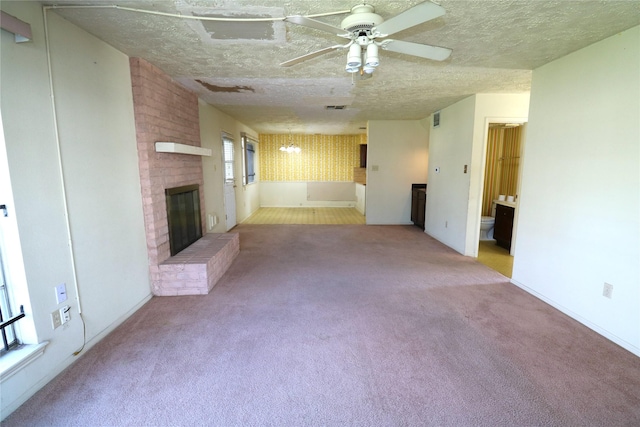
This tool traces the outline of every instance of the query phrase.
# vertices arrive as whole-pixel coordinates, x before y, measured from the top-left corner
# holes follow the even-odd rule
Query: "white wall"
[[[533,74],[530,120],[528,126],[520,204],[518,236],[512,282],[522,287],[640,356],[640,54],[640,27],[636,27],[536,69]],[[612,300],[602,296],[604,281],[613,285]]]
[[[8,280],[24,294],[28,292],[30,301],[15,301],[27,308],[27,317],[18,323],[28,345],[49,340],[45,353],[2,383],[2,417],[6,416],[75,359],[72,354],[83,345],[83,328],[79,314],[78,295],[74,288],[74,260],[82,314],[86,324],[87,349],[93,345],[151,297],[149,283],[140,186],[138,171],[132,95],[127,57],[52,13],[49,17],[55,98],[57,107],[64,182],[61,178],[48,78],[42,12],[38,2],[2,2],[2,10],[30,24],[34,35],[32,43],[15,44],[12,35],[3,31],[1,35],[1,101],[7,157],[15,205],[11,209],[18,230],[20,242],[9,243],[9,250],[20,250],[24,262],[23,279],[9,271]],[[56,304],[54,286],[66,282],[72,321],[53,331],[49,314],[63,305]],[[73,255],[69,248],[68,232],[72,235]],[[65,189],[68,208],[65,212]]]
[[[366,224],[411,224],[411,183],[427,183],[427,172],[429,136],[426,121],[408,120],[395,121],[381,120],[377,120],[368,122],[367,176],[366,197]]]
[[[470,164],[474,129],[475,97],[471,96],[441,111],[440,116],[440,126],[430,130],[428,182],[425,221],[425,232],[435,238],[459,252],[464,253],[466,237],[467,219],[469,200],[469,174],[463,174],[463,167]]]
[[[199,100],[201,145],[212,150],[212,157],[203,157],[204,190],[205,196],[205,207],[207,215],[214,214],[218,217],[219,223],[212,228],[207,228],[207,232],[222,233],[226,231],[224,202],[223,185],[222,132],[226,132],[234,138],[235,148],[237,187],[236,185],[236,220],[239,224],[260,208],[260,177],[259,160],[260,152],[259,143],[255,144],[256,151],[255,160],[256,182],[245,186],[242,185],[242,156],[241,133],[245,133],[257,142],[258,134],[250,128],[221,112],[212,106],[201,100]]]
[[[357,183],[355,186],[356,199],[356,203],[355,207],[357,211],[361,213],[362,215],[366,215],[366,185],[361,184]]]
[[[262,181],[260,189],[260,207],[354,207],[356,203],[355,194],[356,183],[352,182],[327,182],[327,187],[330,192],[332,184],[345,184],[353,188],[353,200],[309,200],[309,194],[308,181],[300,182]],[[335,193],[337,198],[343,198],[345,189],[344,185],[339,185]]]
[[[463,254],[476,257],[478,245],[484,176],[484,168],[488,123],[492,121],[525,120],[528,114],[529,93],[521,94],[478,94],[465,99],[441,111],[440,127],[430,129],[429,148],[429,164],[425,227],[425,232]]]

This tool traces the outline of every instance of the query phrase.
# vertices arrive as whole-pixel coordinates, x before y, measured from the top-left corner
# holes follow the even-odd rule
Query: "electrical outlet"
[[[59,310],[61,321],[62,324],[64,324],[70,321],[70,306],[65,306]]]
[[[604,284],[603,291],[603,296],[610,299],[612,298],[613,287],[614,286],[610,284],[605,282]]]
[[[448,228],[448,221],[445,221],[445,228]]]
[[[59,310],[57,310],[51,313],[51,315],[52,326],[54,330],[62,325],[61,314]]]
[[[67,284],[63,283],[55,287],[57,304],[59,304],[67,300],[66,285]]]

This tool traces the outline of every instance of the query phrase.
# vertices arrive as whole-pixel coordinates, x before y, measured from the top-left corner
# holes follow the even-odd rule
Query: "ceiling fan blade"
[[[282,63],[279,65],[286,67],[294,65],[307,60],[313,58],[320,56],[331,51],[343,48],[345,47],[342,45],[337,45],[329,47],[313,52],[309,53]]]
[[[349,33],[344,30],[316,20],[302,16],[296,15],[294,16],[289,16],[285,18],[285,21],[304,26],[324,31],[329,32],[341,37],[349,37]]]
[[[442,61],[448,58],[452,52],[452,50],[448,48],[439,47],[428,45],[396,40],[386,40],[380,44],[382,49],[404,54],[440,61]]]
[[[391,35],[403,30],[439,17],[446,13],[445,9],[438,5],[429,1],[426,1],[406,10],[375,27],[374,32],[380,33],[382,37]]]

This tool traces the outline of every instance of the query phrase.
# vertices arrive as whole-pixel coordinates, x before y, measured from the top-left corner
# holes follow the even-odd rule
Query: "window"
[[[0,354],[1,354],[19,345],[19,343],[13,323],[8,323],[11,321],[15,321],[24,316],[23,310],[22,312],[13,318],[13,312],[11,308],[7,286],[4,271],[4,267],[2,261],[2,255],[0,251],[0,321],[3,325],[1,332],[2,340],[2,345],[0,348]]]
[[[254,183],[256,178],[255,167],[255,147],[257,143],[255,140],[251,139],[245,134],[243,132],[242,137],[243,159],[243,185]]]
[[[223,151],[224,171],[225,183],[232,183],[235,181],[234,164],[234,141],[227,134],[223,134],[222,141],[223,139]]]

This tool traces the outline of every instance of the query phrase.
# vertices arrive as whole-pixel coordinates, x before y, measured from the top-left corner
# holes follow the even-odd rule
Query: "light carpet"
[[[505,277],[473,259],[459,255],[412,226],[240,225],[241,253],[230,269],[208,296],[154,298],[4,421],[3,426],[185,426],[189,425],[246,426],[640,426],[640,359],[506,281]]]

